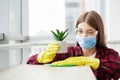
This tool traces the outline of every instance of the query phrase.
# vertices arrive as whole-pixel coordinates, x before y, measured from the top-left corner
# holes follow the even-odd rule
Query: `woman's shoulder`
[[[114,49],[112,48],[108,48],[107,46],[106,50],[112,52],[118,52]]]
[[[98,51],[102,53],[109,54],[117,54],[118,55],[119,54],[115,49],[106,47],[107,48],[99,48]]]

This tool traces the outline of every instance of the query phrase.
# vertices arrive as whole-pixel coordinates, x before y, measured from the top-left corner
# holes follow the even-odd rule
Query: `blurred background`
[[[15,64],[25,64],[28,58],[32,55],[38,53],[38,54],[45,50],[46,47],[49,42],[54,41],[54,40],[50,32],[50,30],[55,30],[56,28],[62,30],[69,29],[69,34],[65,40],[67,42],[68,46],[70,45],[74,46],[76,44],[75,37],[75,25],[76,21],[80,14],[81,14],[87,11],[94,10],[98,12],[101,16],[104,22],[105,33],[108,46],[115,49],[116,51],[120,52],[120,30],[120,19],[120,4],[119,6],[120,0],[0,0],[0,68],[8,67],[9,66]]]

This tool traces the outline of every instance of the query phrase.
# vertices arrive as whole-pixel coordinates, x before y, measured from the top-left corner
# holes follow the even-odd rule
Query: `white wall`
[[[110,4],[107,5],[108,12],[107,13],[108,19],[107,17],[108,27],[108,32],[109,36],[108,34],[108,40],[116,40],[120,41],[120,3],[119,5],[120,1],[120,0],[110,0],[106,1]]]
[[[7,36],[9,33],[8,34],[9,29],[8,31],[9,27],[9,2],[8,4],[9,0],[0,0],[0,33],[3,32],[1,33],[5,33],[5,40],[4,41],[0,41],[0,44],[7,44],[8,43]],[[9,55],[8,52],[10,51],[4,50],[0,50],[0,68],[5,67],[9,65]]]
[[[9,33],[10,35],[8,36],[15,36],[13,40],[8,39],[10,40],[9,41],[10,45],[12,43],[19,43],[22,41],[16,41],[14,40],[17,39],[18,38],[15,38],[16,37],[23,35],[22,34],[22,16],[21,12],[22,14],[21,7],[21,0],[9,0]],[[9,65],[18,64],[20,63],[21,57],[21,49],[17,49],[19,50],[9,50]]]
[[[10,37],[12,36],[16,36],[14,37],[21,36],[22,34],[22,24],[21,20],[22,22],[21,16],[22,18],[21,12],[22,14],[21,7],[21,1],[23,0],[0,0],[0,33],[3,32],[1,33],[5,33],[5,39],[4,41],[0,41],[0,44],[8,44],[12,42],[13,43],[19,43],[22,41],[15,41],[14,38],[11,42]],[[21,50],[15,50],[9,51],[11,50],[1,50],[0,48],[0,68],[6,67],[13,64],[19,64],[21,59]]]

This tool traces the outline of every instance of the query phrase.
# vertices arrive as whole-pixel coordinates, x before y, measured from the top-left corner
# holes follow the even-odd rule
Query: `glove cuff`
[[[100,62],[100,60],[98,59],[96,59],[95,64],[92,66],[91,66],[94,70],[98,69]]]

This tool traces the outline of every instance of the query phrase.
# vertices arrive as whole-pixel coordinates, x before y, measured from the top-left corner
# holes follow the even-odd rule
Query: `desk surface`
[[[82,66],[66,67],[51,67],[48,65],[18,65],[14,66],[10,66],[9,68],[0,70],[0,80],[96,80],[92,71],[89,66]]]

